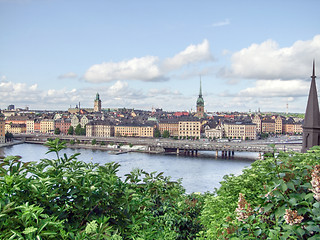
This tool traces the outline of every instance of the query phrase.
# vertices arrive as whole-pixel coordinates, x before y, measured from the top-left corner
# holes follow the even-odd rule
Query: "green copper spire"
[[[202,96],[202,92],[201,79],[201,75],[200,78],[200,88],[199,95],[197,101],[197,106],[204,106],[204,101]]]
[[[96,100],[100,100],[99,95],[99,93],[97,93],[96,96]]]

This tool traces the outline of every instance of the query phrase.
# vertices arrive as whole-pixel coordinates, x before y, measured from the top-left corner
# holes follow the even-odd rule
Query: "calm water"
[[[66,149],[62,152],[69,156],[77,152],[82,154],[77,158],[85,162],[90,162],[102,164],[109,162],[117,162],[122,165],[119,170],[118,175],[122,177],[133,169],[140,168],[150,173],[154,171],[163,172],[165,176],[170,176],[172,180],[182,179],[182,184],[188,193],[195,192],[211,192],[220,186],[219,182],[223,180],[223,176],[227,174],[233,174],[237,175],[241,173],[244,168],[249,166],[256,159],[258,154],[254,153],[235,153],[234,159],[229,159],[215,158],[214,152],[200,152],[199,157],[190,157],[171,155],[161,155],[138,153],[131,153],[116,155],[109,154],[107,151],[82,149]],[[36,144],[21,144],[9,147],[0,148],[0,156],[18,155],[21,156],[23,161],[37,161],[42,158],[55,158],[55,153],[46,154],[48,148],[44,146]]]

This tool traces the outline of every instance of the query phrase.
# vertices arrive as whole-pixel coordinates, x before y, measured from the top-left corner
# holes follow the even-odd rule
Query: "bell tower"
[[[308,99],[303,126],[303,139],[302,148],[301,152],[305,153],[309,149],[314,146],[319,145],[320,145],[320,124],[319,119],[320,121],[319,107],[316,83],[315,78],[316,80],[315,71],[315,61],[313,61],[313,70],[311,78],[311,84]]]
[[[196,105],[197,112],[196,115],[197,117],[202,118],[204,117],[204,101],[202,96],[202,92],[201,77],[200,78],[200,89],[199,94]]]
[[[101,101],[99,97],[99,93],[96,94],[96,99],[94,101],[94,112],[101,112]]]

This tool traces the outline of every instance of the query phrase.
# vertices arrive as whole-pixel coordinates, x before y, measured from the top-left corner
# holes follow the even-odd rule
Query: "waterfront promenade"
[[[130,148],[141,151],[159,153],[172,153],[188,155],[197,155],[198,151],[215,151],[217,155],[221,154],[223,156],[233,156],[235,152],[257,152],[262,154],[269,152],[291,151],[300,152],[301,150],[301,141],[297,140],[293,141],[279,142],[276,141],[262,140],[235,142],[224,142],[210,141],[206,139],[194,140],[177,140],[161,138],[159,139],[155,138],[117,137],[103,138],[93,137],[61,135],[23,134],[18,134],[14,136],[16,140],[19,140],[28,143],[44,143],[50,138],[55,138],[57,137],[68,142],[74,142],[73,147],[79,147],[81,146],[89,148],[94,148],[98,147],[104,149],[108,148],[111,149],[120,149],[124,146],[130,146]],[[92,140],[95,140],[96,144],[92,145]],[[140,148],[136,148],[136,146],[141,146]],[[274,147],[270,145],[274,143]]]

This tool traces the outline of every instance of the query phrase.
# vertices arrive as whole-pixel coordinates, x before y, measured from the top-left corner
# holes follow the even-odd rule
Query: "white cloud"
[[[290,97],[305,96],[309,93],[308,92],[310,86],[305,81],[299,80],[292,80],[284,81],[277,79],[279,80],[260,80],[256,81],[256,83],[254,87],[247,88],[242,90],[238,93],[238,96],[249,97],[253,97],[257,98],[264,97]]]
[[[57,77],[60,79],[65,79],[68,78],[66,79],[70,78],[68,79],[72,78],[76,78],[79,76],[75,73],[73,72],[70,72],[63,74]]]
[[[260,44],[253,44],[247,48],[245,48],[233,54],[231,58],[231,69],[222,69],[221,74],[226,77],[234,77],[252,79],[291,79],[308,78],[312,70],[312,59],[320,59],[320,35],[316,35],[313,39],[306,41],[297,41],[291,47],[280,48],[277,42],[273,40],[268,40]]]
[[[5,75],[2,75],[0,79],[2,81],[6,81],[6,79],[7,79]]]
[[[218,27],[225,26],[230,24],[230,20],[228,19],[223,20],[225,21],[216,22],[212,24],[212,27]]]
[[[175,55],[174,57],[166,59],[163,63],[162,66],[165,72],[166,71],[175,70],[189,64],[196,63],[204,61],[209,61],[213,60],[213,58],[210,52],[210,48],[209,43],[207,39],[205,39],[201,44],[188,46],[185,50]]]
[[[211,61],[213,58],[210,52],[209,42],[205,39],[201,44],[188,46],[185,50],[177,54],[173,58],[168,58],[162,61],[157,56],[147,56],[139,58],[135,58],[119,62],[106,62],[94,65],[89,68],[84,75],[84,79],[90,82],[98,83],[101,82],[109,82],[115,80],[130,80],[153,81],[163,81],[169,79],[166,75],[187,65],[194,64],[205,61]]]

